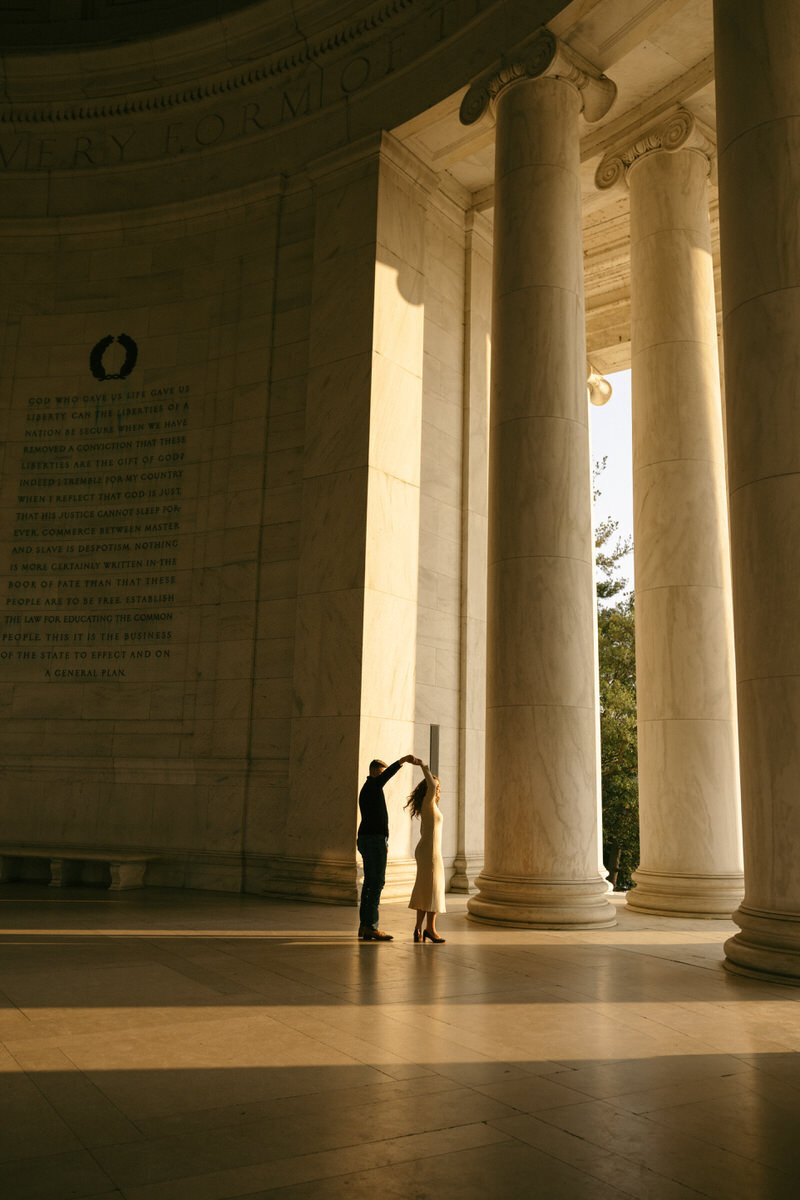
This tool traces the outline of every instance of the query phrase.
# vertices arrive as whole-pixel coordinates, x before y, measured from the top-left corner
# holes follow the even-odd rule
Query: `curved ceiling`
[[[254,0],[85,0],[79,5],[68,5],[62,0],[14,0],[13,4],[0,7],[0,35],[5,53],[54,50],[124,43],[185,29],[231,15],[241,10],[265,7]],[[285,14],[290,5],[284,2],[280,6]]]
[[[293,174],[327,153],[340,154],[348,145],[388,129],[433,171],[464,207],[492,211],[493,135],[490,120],[466,128],[459,122],[459,104],[470,82],[543,24],[617,85],[616,101],[598,125],[581,124],[588,340],[598,366],[606,372],[626,363],[629,330],[628,205],[625,190],[599,191],[593,180],[602,155],[634,138],[652,122],[685,107],[712,137],[715,126],[712,0],[418,0],[127,0],[18,0],[0,12],[3,78],[0,99],[0,147],[7,176],[32,177],[31,164],[46,169],[52,181],[35,196],[28,184],[28,212],[113,211],[135,167],[141,205],[193,196],[200,190],[236,186],[271,173]],[[97,182],[93,193],[74,178],[92,168]],[[712,223],[716,226],[716,193],[711,180]],[[69,7],[80,14],[64,19]]]

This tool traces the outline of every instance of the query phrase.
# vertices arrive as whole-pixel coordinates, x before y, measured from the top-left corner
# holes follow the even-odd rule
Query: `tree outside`
[[[627,890],[634,886],[631,877],[639,862],[638,786],[634,610],[634,596],[625,594],[627,580],[620,576],[619,562],[631,551],[631,541],[617,538],[618,522],[606,519],[597,526],[595,536],[597,571],[599,670],[599,683],[601,714],[601,768],[604,863],[614,890]],[[595,499],[599,496],[598,480],[607,463],[604,458],[595,467]]]

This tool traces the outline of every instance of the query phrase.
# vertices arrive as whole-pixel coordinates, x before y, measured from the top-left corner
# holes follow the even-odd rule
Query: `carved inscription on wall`
[[[186,505],[193,401],[187,385],[132,388],[111,379],[81,393],[29,395],[17,406],[2,491],[3,513],[2,594],[0,598],[0,674],[8,679],[66,681],[145,679],[168,674],[178,645],[184,641],[180,618],[187,602],[189,538]]]
[[[257,136],[351,100],[426,56],[440,43],[465,29],[484,10],[491,9],[498,0],[393,0],[380,11],[313,39],[282,48],[274,57],[247,63],[225,78],[175,83],[156,91],[156,79],[139,94],[101,96],[94,101],[83,95],[79,102],[0,104],[0,172],[67,170],[110,167],[194,153]]]

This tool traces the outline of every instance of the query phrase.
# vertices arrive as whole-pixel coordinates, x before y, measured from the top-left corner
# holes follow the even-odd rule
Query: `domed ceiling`
[[[267,173],[290,177],[330,154],[388,129],[431,169],[464,207],[492,211],[493,130],[490,118],[465,128],[459,121],[459,106],[469,84],[543,24],[616,84],[616,101],[598,125],[582,124],[583,196],[588,341],[596,365],[606,372],[628,364],[628,206],[625,188],[598,191],[594,176],[602,158],[661,118],[684,108],[713,140],[715,126],[712,0],[525,0],[381,0],[371,3],[341,0],[118,0],[17,0],[0,12],[4,73],[0,101],[0,165],[17,184],[46,171],[51,180],[46,194],[32,186],[29,212],[75,211],[77,191],[70,192],[69,173],[95,171],[97,186],[80,201],[113,211],[121,185],[110,173],[141,165],[137,183],[146,204],[157,191],[167,202],[207,189],[241,185]],[[712,179],[711,212],[716,238],[716,196]],[[19,203],[12,187],[7,204]]]

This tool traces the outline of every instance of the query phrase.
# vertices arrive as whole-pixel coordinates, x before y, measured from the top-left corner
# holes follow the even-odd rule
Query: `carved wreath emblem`
[[[89,363],[92,375],[99,381],[127,378],[135,367],[138,355],[138,348],[136,342],[124,333],[115,338],[112,334],[102,338],[93,348],[90,354]],[[103,365],[103,358],[107,350],[115,341],[121,345],[125,351],[125,360],[118,373],[107,373]]]

